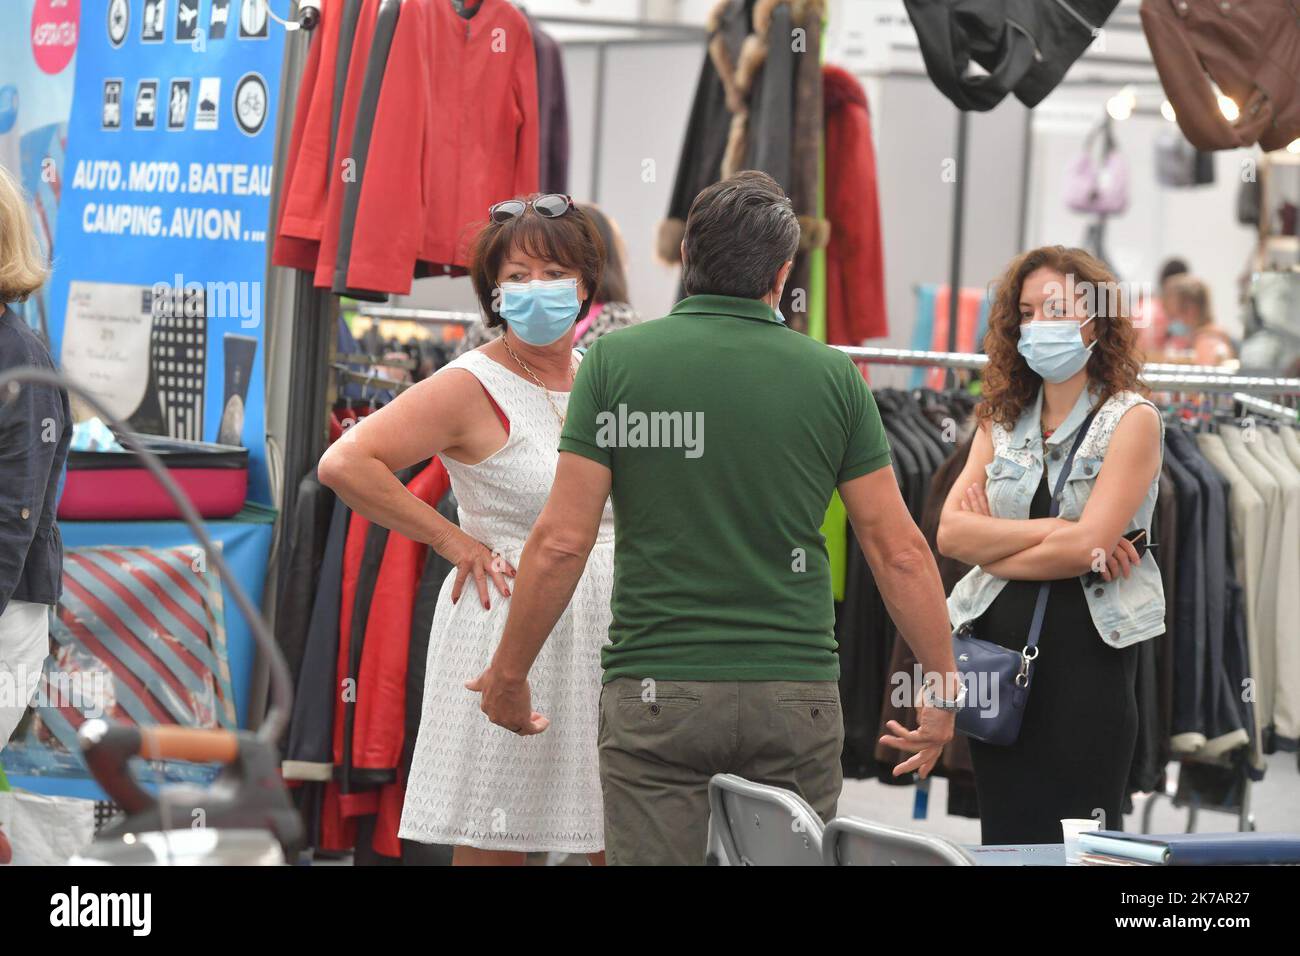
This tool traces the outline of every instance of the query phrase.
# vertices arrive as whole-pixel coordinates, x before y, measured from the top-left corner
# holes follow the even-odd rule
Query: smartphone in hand
[[[1148,543],[1148,530],[1139,528],[1126,533],[1122,536],[1133,545],[1140,561],[1148,550],[1154,550],[1156,546]],[[1104,580],[1101,573],[1096,571],[1090,571],[1084,582],[1086,586],[1091,586]]]

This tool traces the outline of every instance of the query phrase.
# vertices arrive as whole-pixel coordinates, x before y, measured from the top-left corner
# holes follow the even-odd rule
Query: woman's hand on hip
[[[490,608],[489,592],[487,582],[490,578],[502,596],[509,597],[511,593],[508,580],[516,575],[516,571],[502,556],[491,551],[486,545],[458,529],[455,537],[445,549],[440,549],[440,553],[457,567],[457,574],[452,591],[452,603],[457,603],[467,580],[472,577],[483,607]]]

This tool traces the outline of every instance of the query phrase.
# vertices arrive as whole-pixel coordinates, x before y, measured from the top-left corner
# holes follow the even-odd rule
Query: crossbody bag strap
[[[1095,408],[1081,424],[1068,454],[1059,473],[1049,507],[1049,518],[1058,516],[1060,498],[1077,452],[1081,445],[1097,412]],[[1049,593],[1052,581],[1043,581],[1038,593],[1024,654],[1026,662],[1034,659],[1037,655],[1027,653],[1036,647],[1041,633]],[[1022,673],[1027,671],[1022,664]]]

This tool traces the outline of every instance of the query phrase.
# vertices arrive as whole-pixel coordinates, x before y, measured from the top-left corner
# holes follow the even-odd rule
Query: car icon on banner
[[[134,128],[139,129],[153,129],[156,125],[158,80],[153,79],[138,81],[135,103],[134,118]]]

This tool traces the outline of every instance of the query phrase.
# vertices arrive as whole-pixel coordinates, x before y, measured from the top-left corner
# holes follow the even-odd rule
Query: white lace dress
[[[603,814],[597,755],[601,647],[608,641],[614,548],[612,509],[607,501],[598,539],[572,600],[541,651],[530,674],[533,707],[551,720],[542,734],[522,737],[490,723],[479,709],[480,697],[463,686],[486,668],[502,634],[511,603],[489,582],[490,610],[484,609],[471,578],[454,606],[450,598],[456,572],[449,573],[439,594],[429,643],[422,715],[398,834],[405,839],[494,850],[593,853],[603,849]],[[508,439],[502,448],[475,466],[444,459],[459,506],[460,528],[518,567],[524,543],[549,494],[557,466],[560,423],[544,391],[478,351],[470,351],[447,365],[473,373],[510,421]],[[567,408],[568,393],[549,392],[561,412]]]

